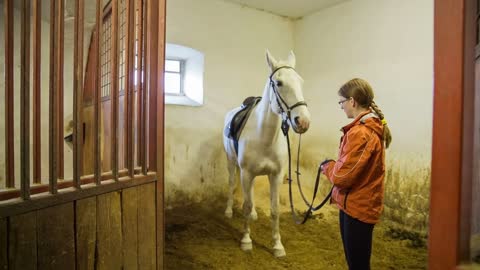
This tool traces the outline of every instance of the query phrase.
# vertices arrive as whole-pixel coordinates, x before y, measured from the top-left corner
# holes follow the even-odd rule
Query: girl
[[[355,78],[345,83],[338,91],[340,99],[339,104],[348,118],[355,119],[350,123],[342,128],[343,134],[340,145],[338,161],[328,160],[321,163],[321,170],[334,186],[332,193],[331,202],[337,205],[339,209],[340,230],[346,259],[350,270],[361,269],[370,269],[370,263],[372,240],[374,225],[378,222],[383,208],[385,165],[385,150],[391,143],[391,134],[382,112],[374,101],[374,93],[368,82],[362,79]]]

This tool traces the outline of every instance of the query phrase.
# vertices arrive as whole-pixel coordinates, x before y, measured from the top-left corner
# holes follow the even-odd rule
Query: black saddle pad
[[[227,137],[236,141],[238,140],[245,124],[252,110],[258,103],[261,99],[261,97],[255,97],[247,97],[243,102],[239,111],[235,114],[230,122],[227,126],[225,132]]]

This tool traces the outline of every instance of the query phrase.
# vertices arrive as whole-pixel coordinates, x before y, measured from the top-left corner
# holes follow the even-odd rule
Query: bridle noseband
[[[307,103],[304,101],[299,101],[290,107],[285,100],[282,97],[278,91],[278,89],[273,80],[273,77],[275,73],[281,69],[291,69],[295,71],[296,70],[292,67],[288,66],[280,66],[273,71],[269,77],[270,83],[270,84],[275,95],[276,100],[282,116],[283,120],[282,126],[282,130],[284,133],[289,130],[288,129],[288,123],[286,123],[287,119],[288,119],[292,125],[291,112],[294,108],[295,108],[299,106],[307,106]],[[285,107],[286,109],[285,111],[282,105],[282,103]]]

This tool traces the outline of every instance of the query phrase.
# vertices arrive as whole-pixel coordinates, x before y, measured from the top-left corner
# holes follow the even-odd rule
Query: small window
[[[188,106],[199,106],[203,105],[203,97],[204,91],[203,87],[204,75],[204,55],[203,53],[192,48],[176,44],[166,43],[165,58],[165,79],[164,86],[165,104]]]
[[[165,93],[168,95],[184,95],[183,86],[183,61],[179,60],[167,59],[165,62]]]

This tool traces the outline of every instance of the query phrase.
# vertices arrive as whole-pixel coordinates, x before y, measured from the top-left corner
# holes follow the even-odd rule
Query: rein
[[[282,122],[282,130],[287,140],[288,156],[288,167],[289,171],[288,175],[289,189],[289,194],[290,206],[292,214],[292,217],[296,224],[304,224],[308,219],[313,212],[321,209],[328,201],[331,195],[333,189],[333,185],[332,187],[327,195],[320,204],[314,207],[313,204],[315,200],[318,189],[321,172],[321,167],[318,168],[315,182],[314,191],[312,198],[311,203],[308,202],[302,190],[299,176],[302,174],[299,171],[299,158],[301,139],[301,135],[299,135],[299,143],[297,155],[297,169],[295,172],[297,176],[297,184],[299,188],[299,191],[305,203],[308,208],[307,212],[303,218],[303,220],[299,220],[295,211],[293,203],[292,189],[291,162],[291,157],[290,144],[288,132],[288,123],[287,126],[286,133],[283,129],[284,123],[286,123],[285,119],[283,124]]]
[[[301,135],[299,135],[299,142],[297,154],[297,168],[295,172],[296,174],[299,191],[303,200],[308,208],[307,212],[303,218],[303,220],[299,220],[295,211],[293,203],[292,190],[292,179],[290,142],[288,132],[290,126],[288,122],[289,120],[292,125],[291,115],[291,111],[298,106],[307,106],[306,101],[300,101],[291,106],[289,106],[279,93],[275,84],[272,78],[275,73],[282,68],[286,68],[296,70],[292,67],[286,66],[282,66],[275,69],[269,77],[271,86],[273,91],[282,116],[282,122],[281,129],[287,141],[288,157],[288,170],[289,192],[290,205],[293,218],[296,224],[304,224],[308,219],[312,212],[321,209],[326,203],[330,197],[333,189],[333,186],[328,194],[320,204],[314,207],[313,204],[318,190],[321,171],[321,167],[319,166],[316,177],[314,191],[311,202],[309,203],[302,191],[300,180],[299,162],[300,158],[299,159],[301,140]],[[286,107],[286,112],[283,107],[282,104]]]

